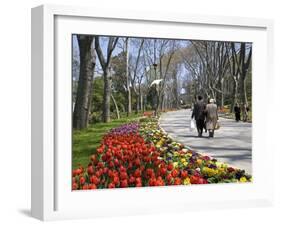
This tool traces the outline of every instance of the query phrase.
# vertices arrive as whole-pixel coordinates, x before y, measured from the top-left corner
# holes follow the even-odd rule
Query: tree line
[[[137,113],[152,110],[156,112],[191,105],[197,95],[203,95],[206,99],[215,98],[219,106],[231,105],[231,110],[236,102],[244,106],[249,105],[251,101],[251,67],[252,43],[211,41],[176,40],[143,38],[115,37],[76,35],[77,43],[77,54],[72,55],[73,87],[73,127],[77,129],[86,128],[96,114],[100,114],[100,120],[106,123],[110,121],[112,117],[119,118],[123,115],[130,116],[133,111]]]

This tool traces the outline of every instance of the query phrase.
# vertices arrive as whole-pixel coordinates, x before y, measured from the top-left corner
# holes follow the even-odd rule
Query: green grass
[[[107,123],[98,123],[90,125],[87,129],[79,130],[74,130],[73,133],[73,140],[72,163],[72,168],[77,168],[81,165],[86,168],[88,164],[90,159],[90,156],[96,152],[96,148],[100,145],[100,142],[104,134],[105,134],[111,129],[135,120],[141,115],[133,114],[130,117],[122,118],[118,120],[112,120],[111,122]]]

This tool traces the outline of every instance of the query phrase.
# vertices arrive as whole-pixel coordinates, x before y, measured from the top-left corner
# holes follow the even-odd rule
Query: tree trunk
[[[146,106],[147,100],[146,94],[144,94],[143,99],[143,112],[147,111],[146,110]]]
[[[112,77],[110,68],[111,60],[111,56],[114,49],[115,48],[118,41],[118,38],[110,37],[108,41],[107,52],[107,58],[103,57],[102,49],[99,42],[99,38],[97,35],[95,38],[95,47],[100,64],[103,70],[104,85],[103,104],[103,122],[105,122],[106,123],[110,121],[110,105],[111,89]]]
[[[245,116],[245,106],[247,106],[247,96],[245,86],[245,79],[246,73],[242,75],[244,76],[240,76],[239,87],[239,97],[241,104],[242,117],[244,118]]]
[[[134,86],[134,92],[136,99],[136,103],[135,107],[136,105],[135,113],[138,114],[140,112],[141,108],[141,96],[140,83],[138,87],[139,88],[135,88]]]
[[[93,89],[94,74],[94,70],[96,62],[96,53],[93,49],[92,53],[93,65],[93,76],[91,76],[90,83],[90,89],[88,99],[89,100],[88,103],[88,109],[86,123],[87,121],[87,128],[89,125],[89,123],[91,119],[91,113],[92,105]]]
[[[127,116],[129,116],[130,115],[132,110],[131,101],[131,89],[128,85],[127,92]]]
[[[80,63],[79,80],[78,84],[76,100],[75,105],[73,116],[73,127],[77,129],[82,129],[87,127],[89,118],[88,116],[90,111],[89,107],[91,106],[91,90],[93,79],[95,63],[95,57],[93,56],[93,52],[91,48],[93,40],[93,37],[89,36],[77,35],[80,54]]]
[[[108,122],[110,121],[110,106],[111,88],[111,79],[108,67],[107,69],[104,73],[104,88],[103,105],[103,122],[107,123]]]
[[[222,90],[221,95],[221,107],[224,108],[224,92],[225,94],[224,89],[224,80],[222,77],[221,82],[221,92]]]
[[[93,92],[93,83],[94,75],[91,80],[90,90],[89,92],[88,101],[89,99],[88,104],[88,108],[86,122],[87,123],[86,127],[90,126],[89,125],[89,124],[91,117],[92,100]]]
[[[161,110],[162,112],[164,109],[164,93],[162,92],[160,92],[159,97],[159,107]]]
[[[246,54],[246,45],[245,43],[241,43],[240,53],[240,57],[242,58],[241,62],[242,62],[241,68],[241,72],[239,82],[239,96],[241,103],[242,101],[242,106],[243,118],[245,118],[245,107],[248,105],[247,100],[247,96],[245,86],[245,82],[248,70],[251,62],[252,48],[251,46],[250,50],[247,57]]]
[[[177,75],[177,71],[175,70],[172,75],[173,75],[173,92],[175,99],[174,108],[178,109],[179,107],[178,91],[178,86]]]
[[[140,98],[140,103],[141,109],[140,109],[142,113],[144,108],[143,103],[143,95],[141,93]]]
[[[136,105],[135,113],[138,114],[139,112],[139,107],[140,101],[139,100],[139,96],[136,92],[135,94],[136,98],[136,103],[135,107]]]
[[[120,119],[119,109],[115,99],[113,95],[111,93],[111,97],[115,107],[117,118],[118,119]]]
[[[232,112],[234,111],[234,107],[238,100],[238,83],[237,79],[234,79],[233,77],[233,87],[232,96],[231,111]]]
[[[245,105],[244,104],[246,103],[246,98],[247,100],[246,96],[245,87],[245,81],[243,77],[243,76],[240,77],[239,86],[239,98],[241,102],[241,104]]]
[[[156,98],[155,111],[155,115],[157,118],[159,108],[160,96],[158,89],[157,89],[155,85],[156,94]]]
[[[131,103],[132,101],[130,84],[129,73],[129,38],[127,38],[126,41],[125,45],[126,55],[126,81],[127,97],[127,116],[129,116],[131,114],[132,110],[132,103]]]

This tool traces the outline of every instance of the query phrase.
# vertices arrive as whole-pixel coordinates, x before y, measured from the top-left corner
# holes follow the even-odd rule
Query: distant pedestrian
[[[205,117],[205,107],[206,107],[203,101],[203,100],[202,96],[198,96],[197,101],[194,105],[191,118],[195,118],[196,122],[197,132],[198,130],[198,136],[201,137],[202,137],[203,127],[204,129]]]
[[[206,127],[209,132],[209,137],[214,137],[214,131],[216,128],[217,123],[218,119],[218,115],[217,106],[215,103],[214,99],[210,99],[209,104],[207,104],[206,109]]]
[[[240,107],[238,103],[236,103],[234,109],[235,115],[235,119],[238,123],[241,119],[241,111]]]

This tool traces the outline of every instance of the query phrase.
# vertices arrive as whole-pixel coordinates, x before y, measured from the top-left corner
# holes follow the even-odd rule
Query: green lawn
[[[122,118],[118,120],[112,120],[111,122],[107,123],[99,123],[91,125],[86,129],[78,131],[79,130],[74,130],[73,133],[73,140],[72,163],[72,167],[75,168],[79,167],[81,164],[83,167],[87,167],[89,160],[90,156],[96,152],[96,148],[99,146],[103,135],[105,134],[112,128],[118,127],[120,125],[136,120],[141,115],[133,114],[130,117]]]

